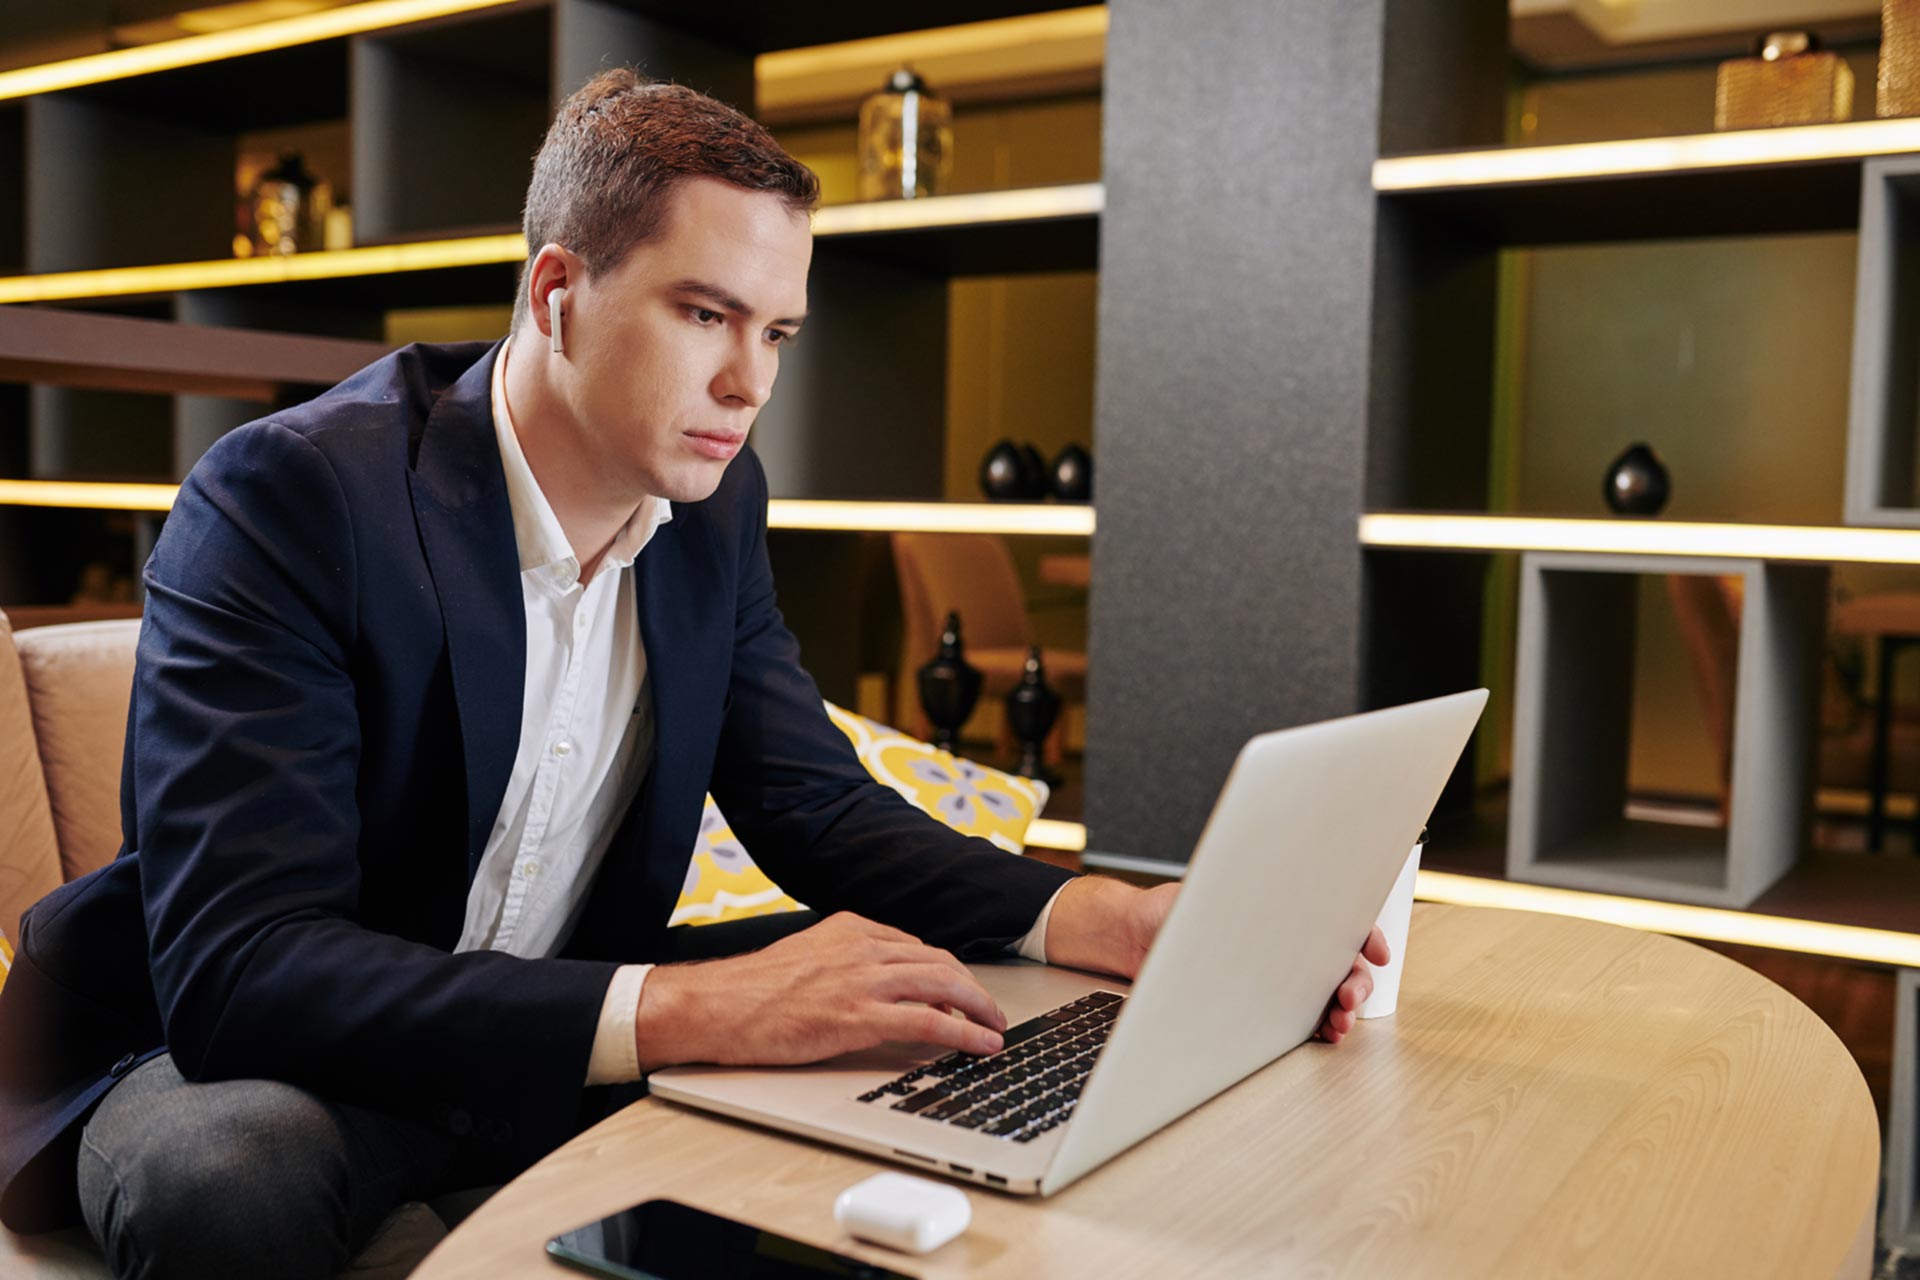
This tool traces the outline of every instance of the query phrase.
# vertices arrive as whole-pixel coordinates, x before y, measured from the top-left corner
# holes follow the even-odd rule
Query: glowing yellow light
[[[1087,536],[1093,534],[1096,520],[1091,505],[1006,505],[982,503],[851,501],[772,499],[769,508],[769,525],[780,529],[832,531],[899,531]]]
[[[1029,824],[1026,840],[1027,845],[1056,850],[1074,852],[1084,851],[1086,844],[1086,827],[1082,824],[1058,820],[1039,818]]]
[[[918,531],[1023,534],[1086,535],[1093,531],[1093,509],[1086,507],[1007,506],[957,503],[905,503],[776,499],[770,503],[769,524],[775,528],[832,531]],[[178,489],[176,485],[22,480],[0,480],[0,504],[101,509],[168,510]]]
[[[1801,920],[1726,909],[1659,902],[1553,888],[1422,869],[1417,875],[1415,897],[1447,904],[1526,910],[1591,920],[1652,932],[1903,967],[1920,966],[1920,934]]]
[[[368,0],[362,3],[271,21],[13,70],[0,73],[0,100],[24,97],[311,43],[516,2],[512,0]]]
[[[1098,182],[1047,187],[821,207],[813,216],[813,229],[816,236],[826,237],[1016,221],[1038,221],[1098,215],[1104,208],[1104,186]]]
[[[1920,150],[1920,118],[1864,121],[1669,137],[1388,157],[1374,161],[1374,189],[1384,192],[1494,186],[1584,178],[1747,167],[1847,159]]]
[[[514,234],[349,249],[0,278],[0,304],[55,301],[94,297],[116,297],[155,293],[397,273],[467,266],[520,262],[526,257],[524,237]]]
[[[0,278],[0,304],[47,302],[376,275],[467,266],[518,263],[527,255],[523,236],[513,233],[393,245]],[[1103,188],[1098,183],[832,207],[815,214],[815,235],[829,237],[1012,221],[1045,220],[1097,214],[1103,205]]]
[[[1024,45],[1081,38],[1104,39],[1110,23],[1105,5],[1087,7],[880,36],[766,53],[756,57],[756,80],[785,80],[845,71],[869,72],[874,66],[923,65],[928,59],[973,54],[1004,55]]]
[[[1359,518],[1359,539],[1364,546],[1381,548],[1508,551],[1566,551],[1631,554],[1705,556],[1840,563],[1920,564],[1920,530],[1842,527],[1524,517],[1371,513]]]
[[[0,480],[0,505],[151,511],[169,511],[179,486],[168,484]]]

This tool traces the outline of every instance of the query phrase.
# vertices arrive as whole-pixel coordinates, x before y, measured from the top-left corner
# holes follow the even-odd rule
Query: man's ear
[[[564,351],[564,318],[569,288],[576,282],[583,269],[578,257],[557,244],[550,244],[541,247],[527,274],[526,287],[529,316],[535,328],[548,338],[551,350],[557,353]]]

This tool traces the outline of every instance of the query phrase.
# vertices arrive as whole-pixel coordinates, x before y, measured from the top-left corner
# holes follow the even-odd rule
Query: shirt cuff
[[[635,1030],[637,1010],[646,978],[654,966],[648,964],[622,965],[615,972],[605,997],[591,1051],[586,1084],[601,1085],[637,1081],[640,1077]]]
[[[1040,912],[1033,927],[1012,948],[1020,957],[1042,963],[1046,962],[1046,934],[1052,908],[1061,890],[1056,890]]]

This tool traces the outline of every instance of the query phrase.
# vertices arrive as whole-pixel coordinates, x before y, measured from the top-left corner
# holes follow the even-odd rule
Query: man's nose
[[[736,349],[732,357],[722,369],[716,383],[716,394],[723,400],[756,410],[763,406],[770,395],[777,372],[778,364],[776,351],[762,342],[755,341]]]

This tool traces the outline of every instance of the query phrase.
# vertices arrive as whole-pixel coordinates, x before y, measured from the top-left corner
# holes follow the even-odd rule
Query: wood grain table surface
[[[1398,1014],[1362,1024],[1338,1046],[1309,1042],[1055,1196],[1036,1200],[968,1187],[975,1219],[965,1235],[926,1256],[905,1256],[851,1241],[830,1215],[835,1194],[887,1164],[647,1099],[577,1137],[499,1192],[446,1239],[416,1273],[420,1280],[567,1274],[543,1255],[548,1237],[650,1197],[669,1197],[923,1277],[1127,1276],[1238,1277],[1867,1277],[1879,1175],[1879,1126],[1867,1087],[1849,1053],[1823,1022],[1778,986],[1726,958],[1674,938],[1539,913],[1417,904]]]

